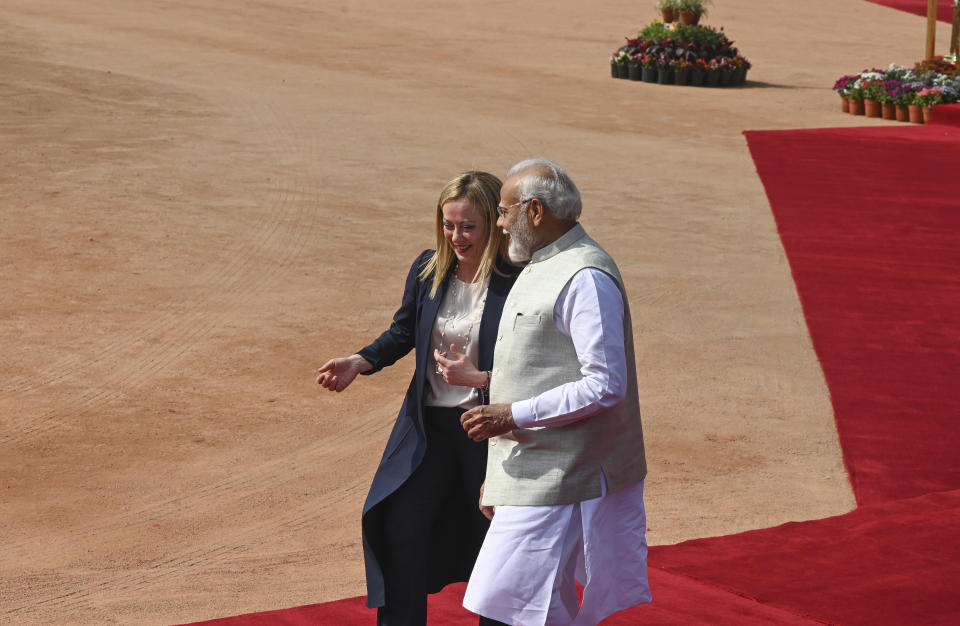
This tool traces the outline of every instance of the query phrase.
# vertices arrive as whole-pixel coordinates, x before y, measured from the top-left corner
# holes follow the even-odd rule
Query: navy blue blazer
[[[374,366],[367,374],[372,374],[392,364],[415,348],[416,367],[363,508],[362,524],[367,586],[367,607],[377,607],[385,605],[385,590],[379,555],[382,551],[382,517],[377,506],[403,484],[420,464],[426,448],[423,401],[427,385],[426,373],[433,364],[430,339],[440,304],[453,274],[452,267],[434,298],[429,297],[431,282],[418,279],[420,271],[434,254],[434,250],[425,250],[412,264],[406,280],[402,301],[389,329],[358,353]],[[484,536],[466,537],[461,533],[438,533],[430,567],[429,591],[433,593],[449,583],[468,579]],[[496,336],[504,303],[520,269],[498,259],[498,268],[506,277],[492,272],[479,331],[478,369],[492,370]],[[453,503],[437,527],[461,530],[471,525],[460,523],[464,515],[478,515],[477,494],[462,494],[462,502]]]

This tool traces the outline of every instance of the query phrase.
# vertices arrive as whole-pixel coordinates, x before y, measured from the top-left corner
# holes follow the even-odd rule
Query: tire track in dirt
[[[63,359],[52,365],[42,374],[38,382],[35,377],[21,379],[18,384],[10,385],[3,391],[12,392],[26,392],[70,378],[75,374],[71,368],[78,363],[85,362],[89,365],[94,365],[115,356],[121,351],[146,344],[148,340],[163,338],[169,330],[177,330],[192,319],[183,317],[183,308],[197,307],[202,302],[184,300],[166,305],[160,315],[138,331],[135,337],[106,344],[92,360],[82,355],[76,355]],[[289,205],[287,197],[291,190],[291,181],[286,180],[284,185],[278,185],[275,189],[276,194],[270,207],[262,213],[252,231],[236,250],[226,256],[230,259],[225,267],[212,267],[197,284],[207,285],[207,291],[222,290],[234,280],[241,269],[260,251],[265,249],[283,217],[282,211]],[[282,147],[273,152],[282,153]]]
[[[5,611],[10,616],[53,613],[61,616],[68,612],[96,606],[96,593],[108,590],[115,596],[118,591],[134,593],[143,592],[171,578],[180,578],[207,567],[221,565],[248,553],[261,554],[255,547],[268,543],[278,543],[285,537],[302,534],[307,529],[320,527],[338,517],[337,512],[346,501],[356,498],[366,487],[366,477],[357,476],[353,481],[339,484],[322,496],[297,507],[282,508],[278,515],[234,530],[225,528],[214,545],[207,544],[188,546],[174,554],[146,563],[139,569],[115,573],[76,587],[67,592],[44,597],[34,597]],[[358,420],[352,428],[340,432],[335,436],[305,447],[286,457],[251,468],[242,475],[218,482],[192,494],[176,498],[112,518],[108,523],[72,529],[71,533],[53,542],[45,542],[43,550],[54,554],[58,547],[79,541],[93,533],[101,534],[112,529],[128,529],[134,525],[145,525],[181,516],[183,510],[222,511],[229,502],[237,503],[256,494],[269,492],[296,480],[322,463],[340,464],[353,457],[354,451],[343,443],[368,441],[385,427],[370,419]],[[3,560],[13,564],[30,554],[36,557],[37,543],[27,540],[4,550]]]
[[[218,271],[205,293],[221,295],[187,304],[191,312],[184,316],[172,310],[149,322],[134,338],[115,342],[102,350],[99,357],[88,362],[88,366],[120,360],[125,352],[138,352],[130,363],[113,368],[110,375],[78,398],[70,412],[49,411],[40,415],[14,420],[13,427],[0,436],[0,444],[7,444],[33,437],[54,428],[64,421],[72,421],[140,386],[142,381],[166,369],[186,354],[201,340],[222,324],[228,314],[210,311],[211,305],[219,304],[221,309],[234,309],[248,302],[299,256],[313,231],[312,226],[317,217],[319,204],[316,200],[311,204],[301,199],[310,197],[310,193],[299,179],[290,176],[279,186],[271,208],[260,220],[257,232],[246,244],[230,255],[230,262]],[[248,106],[247,114],[252,116],[256,127],[275,131],[268,137],[275,156],[274,168],[279,172],[291,171],[297,146],[293,138],[291,125],[278,119],[277,108],[265,109],[274,119],[265,120],[262,112]],[[68,361],[51,367],[47,376],[37,384],[18,387],[24,392],[35,391],[64,380],[78,378]],[[273,263],[266,263],[265,258],[276,258]]]
[[[334,435],[291,451],[283,457],[265,462],[197,489],[84,525],[73,527],[57,539],[46,539],[39,548],[34,538],[27,538],[20,541],[6,543],[0,557],[0,566],[21,562],[26,558],[35,558],[42,553],[57,554],[59,548],[77,542],[90,535],[106,535],[111,531],[150,524],[179,518],[184,510],[218,510],[224,508],[226,503],[238,501],[252,494],[268,492],[281,484],[312,473],[321,465],[336,466],[335,461],[348,459],[355,455],[354,448],[362,442],[381,439],[390,425],[373,418],[351,420]]]
[[[134,338],[105,344],[93,358],[80,354],[65,357],[41,371],[38,376],[13,378],[9,381],[0,393],[25,393],[72,377],[77,365],[81,363],[92,365],[102,362],[145,337],[153,337],[163,333],[169,327],[177,323],[183,308],[190,301],[183,301],[162,306],[160,315],[139,332]],[[261,247],[276,227],[275,208],[284,204],[283,198],[287,191],[283,186],[277,186],[274,204],[268,210],[261,212],[257,222],[232,256],[227,268],[252,255]],[[53,88],[39,81],[26,84],[33,89],[57,93],[64,98],[73,97],[78,95],[62,87]],[[215,266],[198,283],[215,288],[223,280],[223,276]],[[61,67],[43,63],[33,63],[55,75],[47,80],[56,80],[63,71]],[[88,94],[83,94],[83,99],[103,101]],[[6,57],[12,63],[24,63],[15,57]],[[221,114],[229,114],[223,107],[219,107]],[[265,145],[276,148],[272,143],[266,141]],[[272,150],[282,154],[282,149]],[[111,104],[122,104],[114,100]]]
[[[346,428],[338,430],[335,435],[303,447],[280,459],[269,461],[197,490],[73,529],[55,540],[44,542],[43,551],[55,555],[58,546],[76,543],[92,535],[101,536],[137,525],[143,525],[181,518],[184,510],[219,511],[258,494],[269,493],[312,472],[323,464],[341,464],[356,455],[352,447],[380,436],[389,425],[373,418],[351,420]],[[277,516],[218,535],[220,539],[215,546],[188,547],[176,554],[148,564],[146,571],[121,572],[46,598],[34,598],[28,603],[10,609],[7,615],[50,614],[96,606],[96,594],[107,589],[135,592],[146,589],[172,577],[181,577],[199,569],[237,558],[254,546],[283,537],[300,534],[306,529],[333,519],[339,504],[356,496],[365,486],[365,476],[345,484],[341,483],[321,496],[298,508],[285,509]],[[260,285],[265,284],[293,263],[309,240],[312,229],[302,228],[280,248],[282,262],[262,273]],[[293,219],[303,220],[308,207],[319,208],[319,185],[298,184],[290,192],[310,201],[303,201]],[[13,564],[37,552],[36,540],[29,539],[7,546],[0,561]],[[152,363],[162,366],[167,364],[154,358],[131,375],[139,376]],[[181,349],[173,354],[172,359],[190,349],[189,342],[181,340]],[[242,276],[245,263],[236,263],[233,272]],[[318,138],[314,134],[311,153],[316,154]],[[239,296],[253,297],[252,292]]]

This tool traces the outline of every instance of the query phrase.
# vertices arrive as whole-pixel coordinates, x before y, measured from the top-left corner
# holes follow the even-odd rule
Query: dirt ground
[[[923,53],[923,19],[857,0],[717,0],[707,24],[722,25],[753,64],[746,89],[670,88],[610,79],[607,55],[655,14],[650,2],[548,2],[224,0],[122,2],[118,0],[8,0],[0,17],[0,537],[0,622],[12,624],[168,624],[363,595],[359,509],[412,369],[406,361],[335,396],[316,387],[313,372],[324,360],[361,348],[389,324],[410,260],[432,244],[433,207],[442,184],[466,168],[503,173],[519,159],[546,155],[567,167],[584,194],[583,224],[620,262],[632,305],[650,475],[646,487],[652,545],[840,514],[855,507],[838,448],[830,402],[765,196],[740,131],[885,123],[842,115],[830,87],[838,75],[892,62],[912,63]]]

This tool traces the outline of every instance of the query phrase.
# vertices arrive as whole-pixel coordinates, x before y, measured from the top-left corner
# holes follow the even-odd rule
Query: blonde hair
[[[479,266],[473,280],[478,281],[484,280],[494,271],[501,273],[496,267],[497,255],[502,253],[506,240],[501,231],[496,225],[498,216],[497,211],[502,183],[497,177],[489,173],[480,171],[468,171],[461,174],[446,184],[439,196],[436,212],[436,253],[425,265],[418,276],[422,280],[432,280],[430,298],[435,297],[447,273],[455,262],[455,254],[444,233],[442,208],[447,202],[464,199],[470,202],[476,210],[487,227],[487,241],[483,251]]]

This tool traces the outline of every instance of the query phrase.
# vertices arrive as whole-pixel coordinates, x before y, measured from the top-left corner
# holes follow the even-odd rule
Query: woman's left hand
[[[481,387],[486,383],[486,374],[478,370],[466,355],[460,353],[456,350],[455,345],[451,344],[449,354],[435,349],[434,356],[437,364],[438,372],[448,384],[456,386]]]

